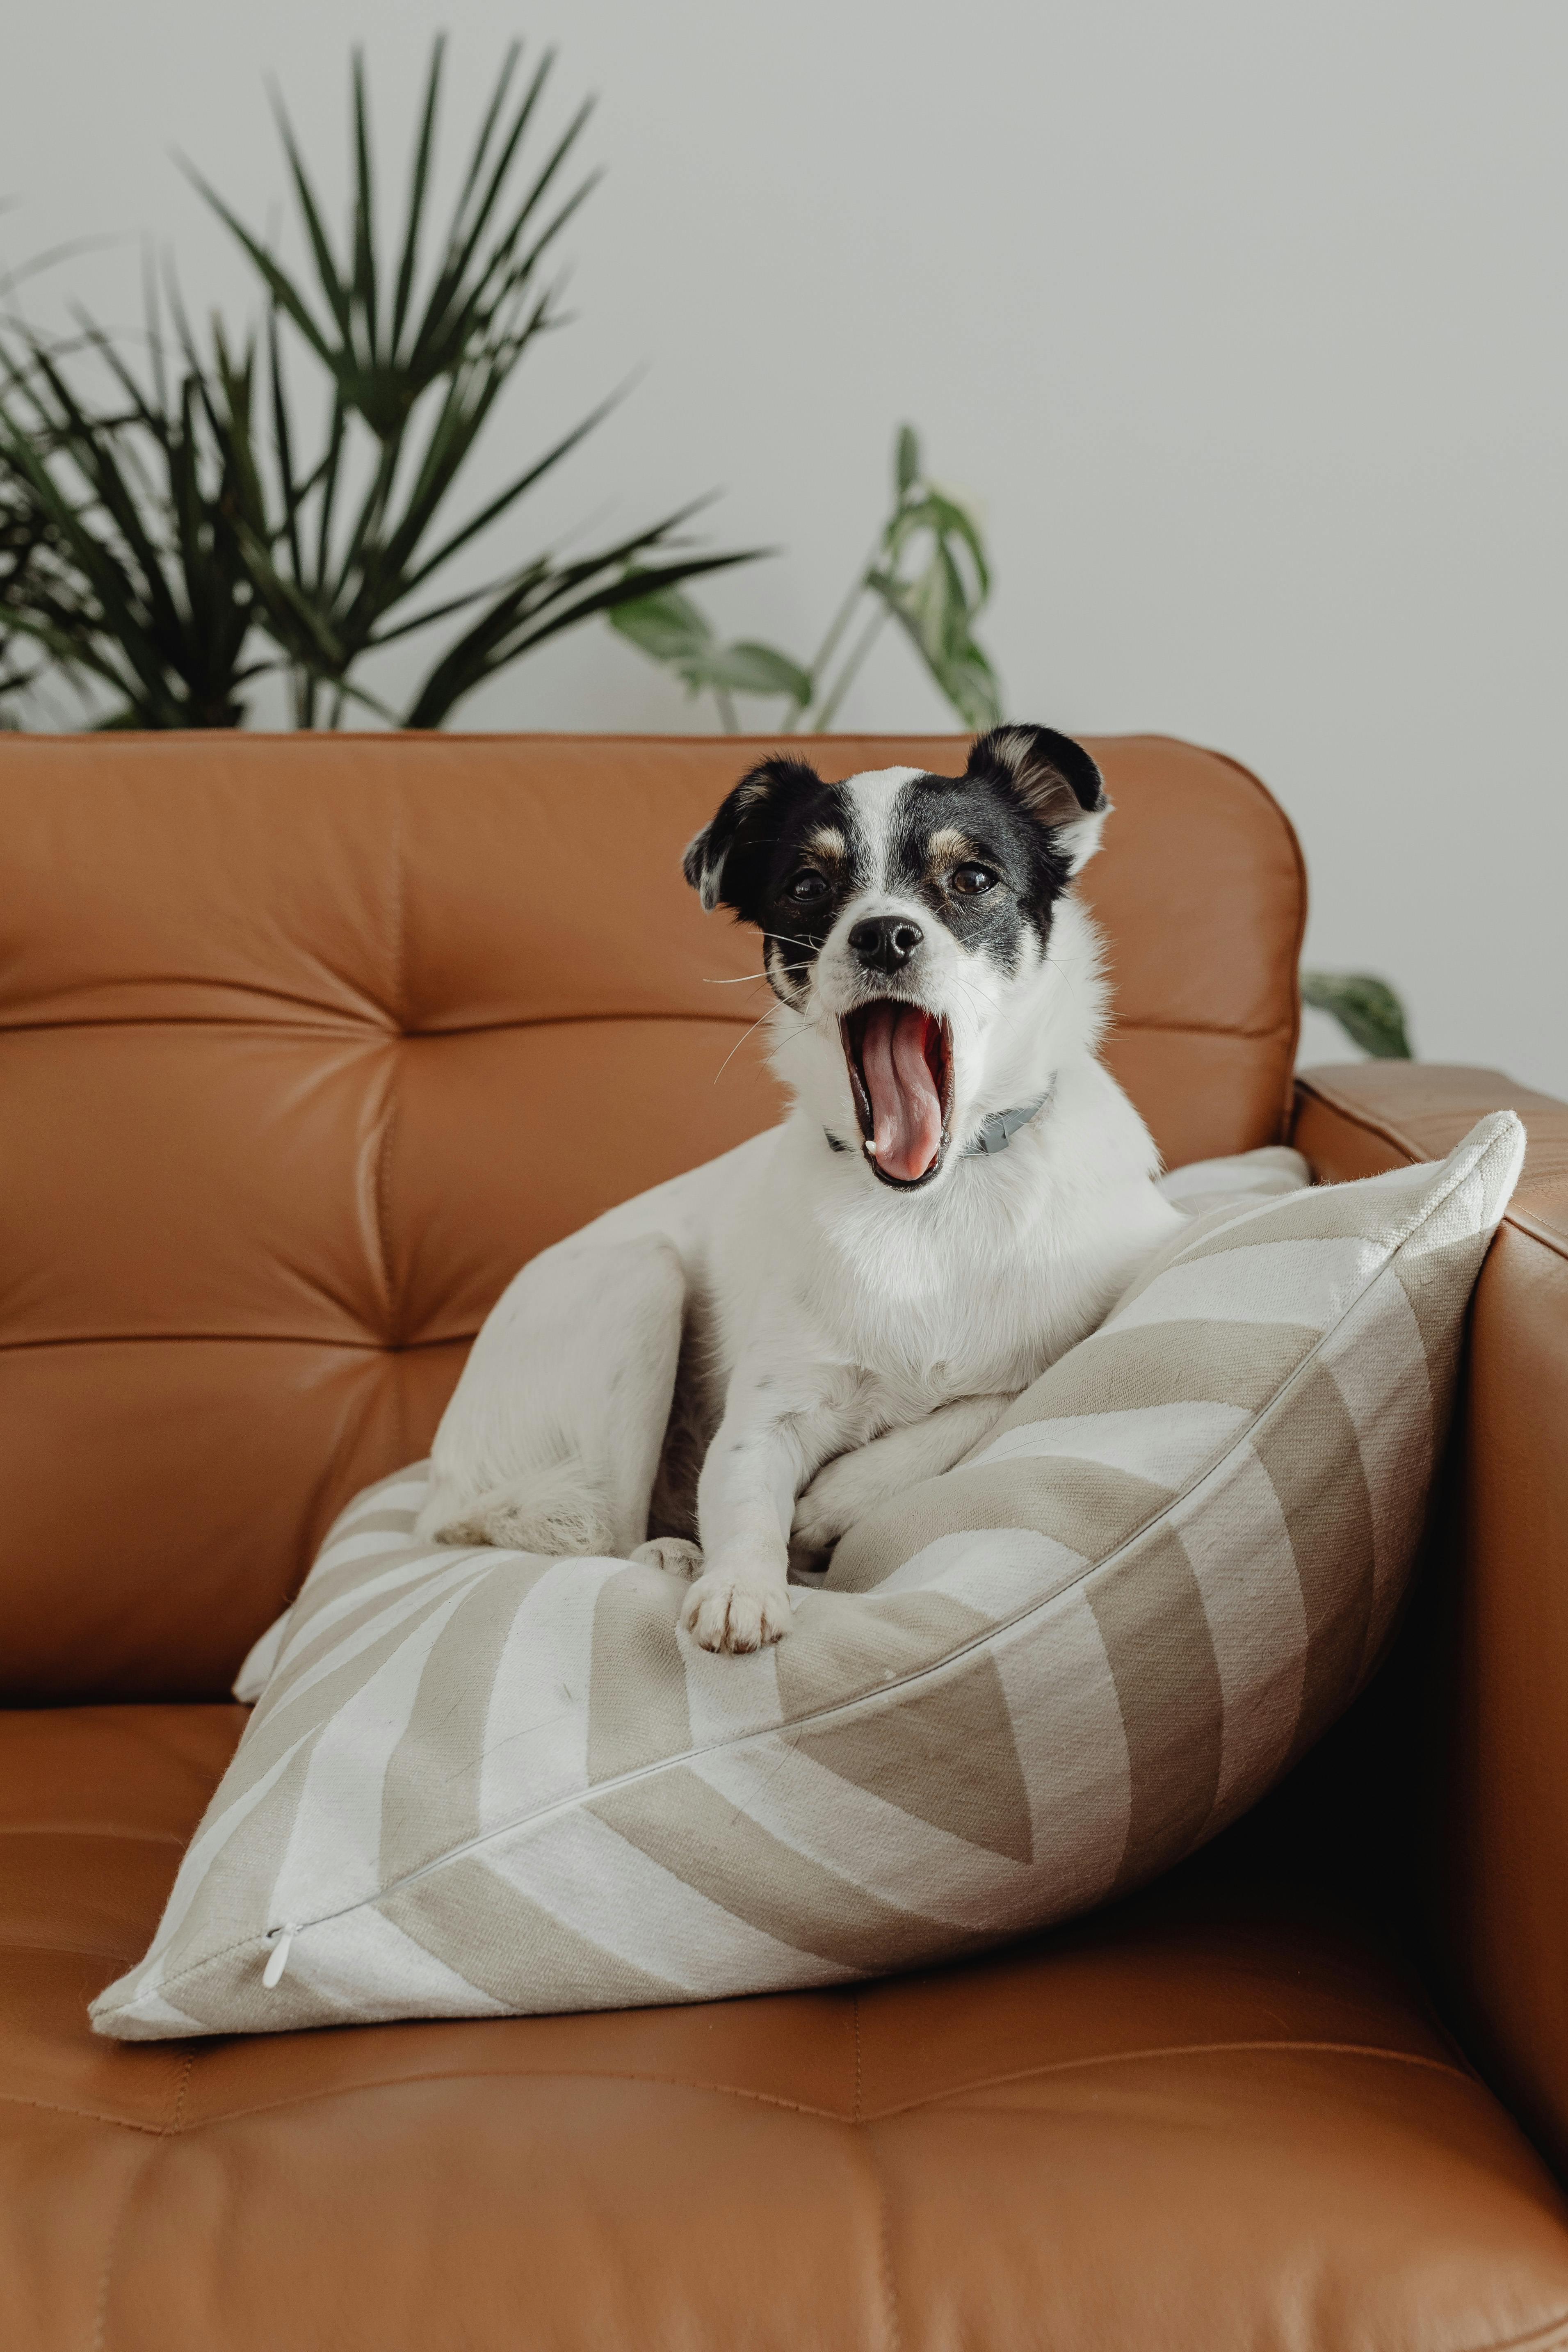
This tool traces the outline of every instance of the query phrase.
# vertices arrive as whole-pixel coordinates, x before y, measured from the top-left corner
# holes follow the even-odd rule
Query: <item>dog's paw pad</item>
[[[685,1539],[667,1538],[650,1540],[635,1549],[630,1557],[633,1564],[649,1566],[685,1580],[693,1580],[702,1573],[703,1554],[700,1546]]]
[[[693,1584],[681,1612],[680,1623],[700,1647],[713,1653],[747,1654],[775,1643],[790,1629],[791,1607],[787,1588],[775,1579],[750,1579],[720,1573],[703,1575]]]

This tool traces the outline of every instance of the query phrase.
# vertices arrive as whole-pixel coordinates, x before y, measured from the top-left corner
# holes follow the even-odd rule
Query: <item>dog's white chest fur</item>
[[[829,1151],[820,1129],[800,1112],[776,1136],[728,1217],[721,1214],[691,1269],[710,1298],[721,1376],[727,1379],[767,1323],[777,1322],[779,1351],[857,1368],[902,1404],[889,1418],[910,1418],[956,1396],[1016,1391],[1098,1321],[1142,1258],[1170,1229],[1170,1213],[1151,1187],[1151,1154],[1142,1124],[1102,1070],[1089,1063],[1059,1073],[1050,1103],[1001,1156],[969,1160],[944,1191],[906,1202],[865,1183],[862,1172]]]

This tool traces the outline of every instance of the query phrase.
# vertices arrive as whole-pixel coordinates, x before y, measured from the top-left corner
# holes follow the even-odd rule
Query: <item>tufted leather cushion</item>
[[[871,1987],[593,2016],[390,2026],[125,2048],[89,2034],[85,2001],[145,1944],[186,1839],[246,1718],[237,1708],[136,1706],[0,1716],[0,2343],[23,2352],[262,2352],[331,2345],[349,2352],[1552,2352],[1568,2340],[1568,2217],[1540,2162],[1435,2022],[1418,1989],[1358,1919],[1311,1890],[1184,1880],[1043,1943]]]
[[[679,853],[752,751],[728,740],[257,736],[0,738],[0,1227],[6,1238],[0,1280],[0,1688],[12,1698],[222,1695],[250,1643],[293,1592],[334,1513],[358,1487],[426,1449],[470,1339],[499,1290],[529,1255],[619,1199],[716,1154],[776,1116],[777,1092],[742,1034],[768,1000],[762,987],[709,984],[757,970],[754,939],[701,913],[679,875]],[[1295,1038],[1294,960],[1304,903],[1294,837],[1260,785],[1221,758],[1141,738],[1096,745],[1120,810],[1089,877],[1111,940],[1122,1024],[1112,1055],[1173,1162],[1279,1140]],[[815,747],[826,772],[903,761],[952,767],[955,742],[838,739]],[[614,1151],[602,1115],[619,1105]]]

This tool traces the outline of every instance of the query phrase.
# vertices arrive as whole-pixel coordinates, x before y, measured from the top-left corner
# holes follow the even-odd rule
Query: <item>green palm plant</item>
[[[7,723],[5,702],[25,691],[36,679],[40,667],[31,637],[16,625],[13,614],[27,608],[37,593],[42,572],[52,552],[47,528],[30,499],[17,494],[9,483],[0,480],[0,726]]]
[[[255,600],[240,536],[242,483],[233,445],[218,428],[210,386],[192,354],[172,379],[153,310],[149,382],[141,380],[109,338],[87,320],[71,354],[16,328],[0,352],[0,462],[23,537],[37,551],[12,591],[12,625],[81,688],[97,688],[110,702],[105,726],[158,728],[236,726],[243,716],[242,688],[274,663],[254,636]],[[69,362],[85,349],[100,361],[119,398],[110,410],[78,391]]]
[[[509,48],[440,233],[430,221],[445,44],[436,41],[426,79],[399,236],[384,258],[364,62],[353,57],[352,205],[341,253],[285,112],[277,112],[309,268],[292,272],[196,173],[191,176],[261,278],[268,307],[263,331],[235,347],[218,325],[202,350],[175,302],[172,352],[151,315],[149,382],[86,320],[80,341],[113,385],[114,405],[94,404],[58,349],[15,326],[0,344],[0,477],[13,499],[59,537],[71,593],[17,602],[13,622],[71,674],[109,686],[124,723],[153,727],[237,723],[247,683],[269,668],[286,671],[296,725],[338,724],[351,702],[411,728],[442,726],[466,695],[553,635],[632,598],[747,558],[691,552],[679,534],[690,505],[569,562],[542,551],[477,587],[452,587],[448,571],[602,422],[612,397],[460,518],[451,511],[481,436],[524,355],[563,320],[545,263],[597,176],[560,190],[588,110],[581,106],[535,168],[522,168],[553,61],[548,54],[519,90],[520,46]],[[464,624],[434,654],[400,710],[372,692],[363,667],[387,646],[459,618]],[[326,386],[313,434],[303,425],[290,380],[300,360]]]

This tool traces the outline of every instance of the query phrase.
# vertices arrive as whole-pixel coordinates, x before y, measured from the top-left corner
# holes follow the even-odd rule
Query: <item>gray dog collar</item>
[[[1036,1118],[1049,1102],[1054,1090],[1054,1080],[1042,1095],[1030,1103],[1011,1108],[987,1117],[961,1156],[994,1156],[1005,1150],[1016,1134]],[[847,1153],[851,1148],[825,1128],[824,1136],[830,1149],[837,1153]]]
[[[1005,1150],[1016,1134],[1037,1116],[1049,1101],[1054,1089],[1054,1082],[1044,1093],[1031,1103],[1009,1108],[992,1115],[983,1122],[973,1139],[965,1147],[964,1157],[981,1154],[994,1156]]]

